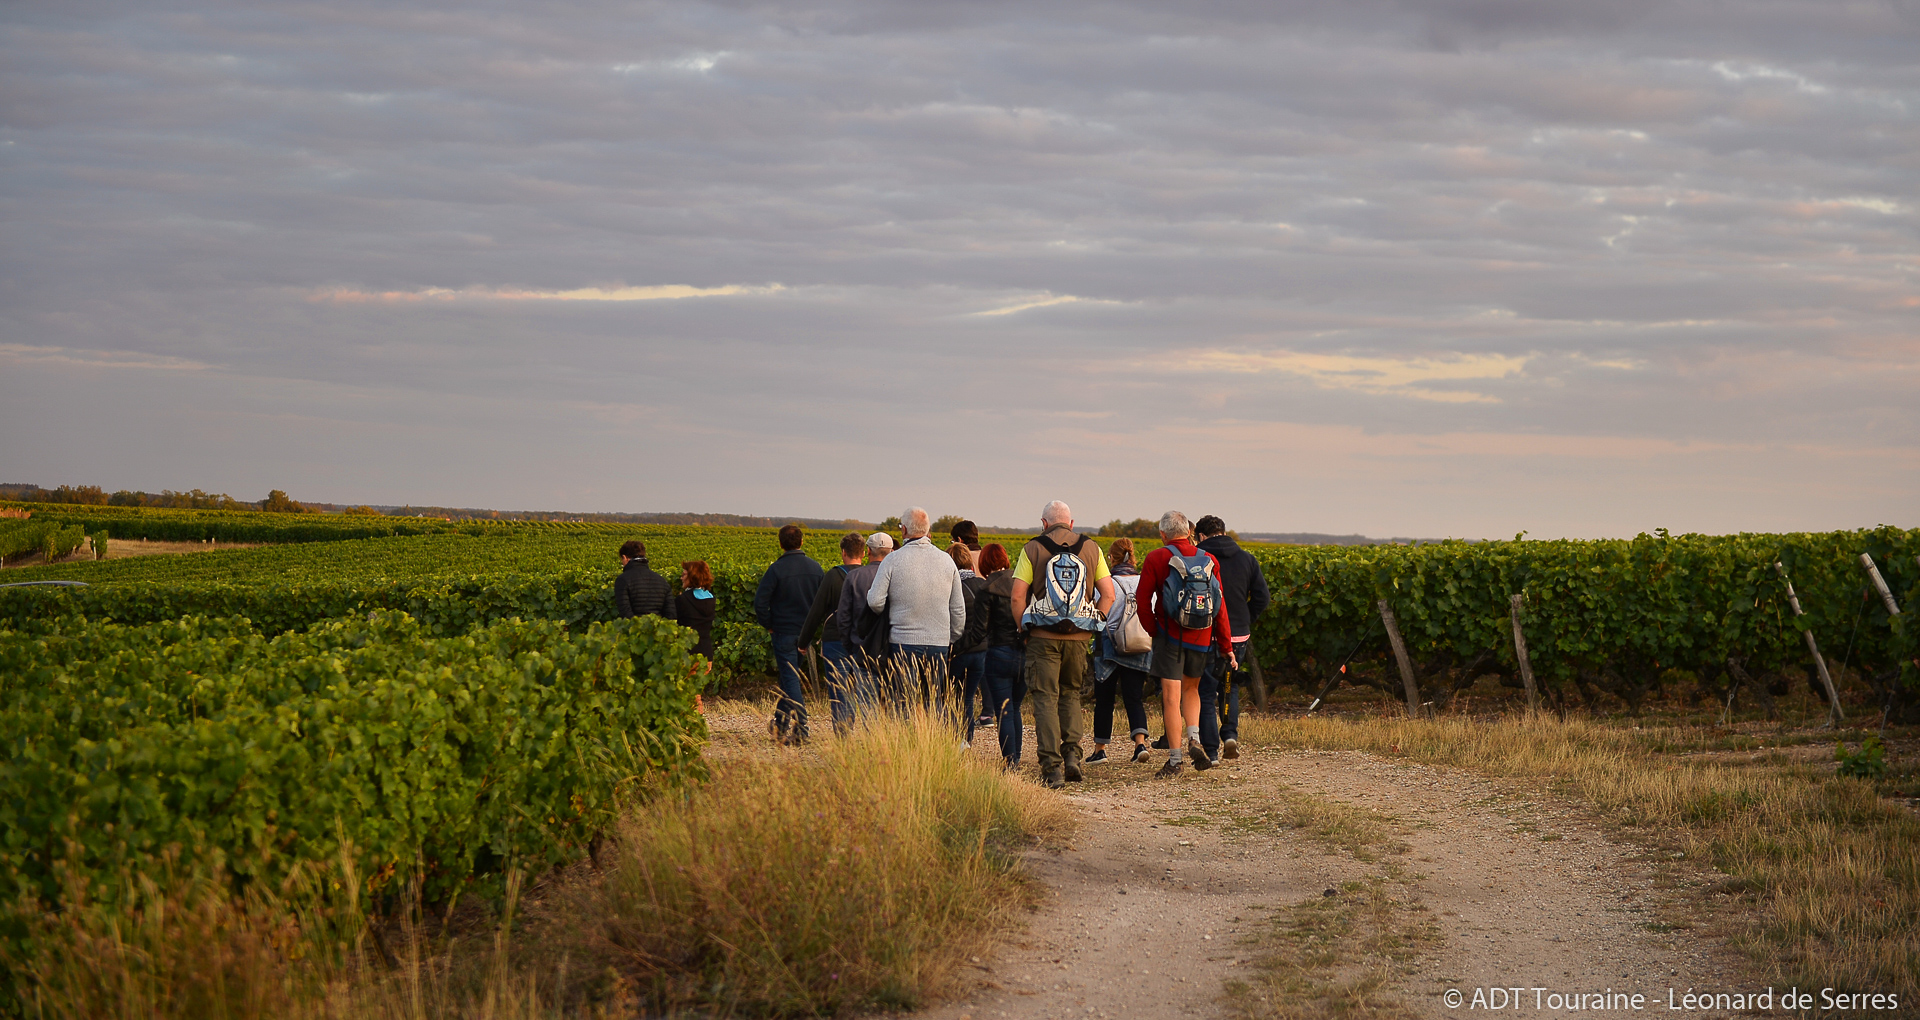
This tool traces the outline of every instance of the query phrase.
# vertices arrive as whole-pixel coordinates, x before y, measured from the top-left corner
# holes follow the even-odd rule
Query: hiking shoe
[[[1109,758],[1104,748],[1099,748],[1085,758],[1082,764],[1089,765],[1109,762]]]
[[[1062,773],[1057,771],[1049,771],[1043,775],[1042,781],[1044,786],[1049,789],[1062,789],[1066,783]]]
[[[771,739],[777,744],[784,743],[785,733],[784,728],[780,725],[780,721],[777,717],[770,717],[767,723],[767,731]]]
[[[1169,759],[1156,774],[1156,778],[1171,778],[1179,776],[1183,769],[1182,762]]]
[[[1149,757],[1149,748],[1144,744],[1135,744],[1130,760],[1134,763],[1139,763],[1145,760]]]
[[[1221,757],[1225,759],[1235,759],[1239,758],[1238,741],[1234,738],[1226,738],[1221,745]]]
[[[1203,771],[1213,767],[1213,761],[1197,740],[1189,739],[1186,749],[1187,756],[1191,759],[1194,767],[1197,771]]]
[[[1067,782],[1081,782],[1083,778],[1080,763],[1069,761],[1064,764],[1064,777]]]

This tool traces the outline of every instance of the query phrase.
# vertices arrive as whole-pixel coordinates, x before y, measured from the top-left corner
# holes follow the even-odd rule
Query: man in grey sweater
[[[882,562],[866,595],[872,611],[888,613],[891,623],[891,650],[897,666],[906,674],[902,679],[927,692],[944,687],[935,681],[943,677],[950,647],[964,632],[966,619],[965,598],[959,572],[951,557],[929,541],[930,520],[924,508],[911,507],[900,516],[906,543]]]

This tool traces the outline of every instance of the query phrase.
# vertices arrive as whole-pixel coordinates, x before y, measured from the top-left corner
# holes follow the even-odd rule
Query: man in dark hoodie
[[[654,614],[669,620],[676,620],[676,609],[668,581],[650,568],[644,544],[637,541],[627,541],[620,547],[619,554],[623,572],[616,578],[614,593],[617,611],[621,619]]]
[[[799,744],[807,739],[807,718],[802,683],[800,634],[815,596],[825,577],[821,566],[801,551],[804,535],[797,524],[787,524],[777,533],[782,554],[765,572],[756,591],[754,604],[757,621],[771,632],[774,657],[778,666],[781,696],[768,729],[777,742]]]
[[[1239,670],[1231,670],[1224,656],[1212,655],[1201,683],[1201,743],[1210,757],[1231,759],[1239,757],[1237,737],[1242,687],[1250,680],[1255,686],[1255,703],[1264,703],[1264,689],[1250,640],[1253,623],[1270,603],[1270,590],[1256,558],[1240,549],[1218,516],[1203,516],[1195,525],[1199,549],[1212,554],[1220,564],[1220,578]],[[1227,682],[1225,705],[1221,704],[1222,680]]]
[[[802,649],[809,648],[816,638],[820,639],[825,672],[821,679],[828,685],[834,729],[838,732],[846,732],[854,720],[854,704],[851,683],[858,670],[852,656],[853,640],[837,611],[846,578],[863,565],[866,557],[866,541],[859,533],[849,532],[840,541],[842,563],[826,572],[823,582],[817,591],[800,634],[799,642]]]

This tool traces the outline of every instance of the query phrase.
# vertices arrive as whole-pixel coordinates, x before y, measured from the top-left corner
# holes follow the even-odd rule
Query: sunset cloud
[[[1499,403],[1497,398],[1465,389],[1432,389],[1419,385],[1425,383],[1504,379],[1524,371],[1531,355],[1457,354],[1439,357],[1392,357],[1319,354],[1291,351],[1245,351],[1211,350],[1190,354],[1177,363],[1181,372],[1282,373],[1306,377],[1321,386],[1449,403]]]

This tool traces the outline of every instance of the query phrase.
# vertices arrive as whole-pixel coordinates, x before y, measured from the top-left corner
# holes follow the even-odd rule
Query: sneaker
[[[980,727],[991,727],[996,725],[996,720],[994,716],[983,714],[976,719],[976,725]]]
[[[1167,736],[1163,733],[1160,737],[1155,739],[1150,746],[1152,749],[1161,750],[1165,750],[1170,749]]]
[[[1064,777],[1067,782],[1081,782],[1083,777],[1080,763],[1069,761],[1064,764]]]
[[[1130,760],[1134,763],[1139,763],[1146,760],[1149,756],[1149,748],[1144,744],[1135,744]]]
[[[1213,761],[1196,739],[1189,739],[1186,749],[1187,756],[1191,759],[1194,767],[1198,771],[1203,771],[1213,767]]]
[[[1178,761],[1168,760],[1158,772],[1155,778],[1171,778],[1179,776],[1183,769],[1182,763]]]
[[[1221,757],[1225,759],[1236,759],[1239,757],[1238,742],[1236,738],[1228,738],[1223,741],[1221,748]]]
[[[1044,786],[1049,789],[1059,789],[1063,788],[1065,784],[1065,780],[1061,772],[1048,772],[1043,775],[1042,780]]]
[[[1085,765],[1099,764],[1108,762],[1109,758],[1104,748],[1098,748],[1091,754],[1086,757],[1083,763]]]

